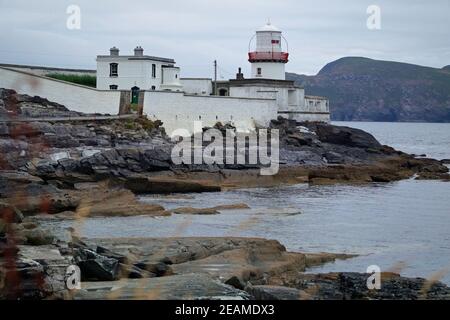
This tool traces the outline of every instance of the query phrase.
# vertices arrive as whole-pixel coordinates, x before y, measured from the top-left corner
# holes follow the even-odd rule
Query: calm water
[[[425,154],[429,157],[441,160],[450,158],[450,123],[388,123],[366,122],[334,122],[334,124],[359,128],[371,133],[383,144],[389,145],[399,150],[409,153],[420,155]]]
[[[299,185],[284,187],[237,190],[216,194],[196,194],[178,198],[156,197],[144,197],[142,201],[159,203],[168,208],[183,206],[202,207],[244,202],[250,206],[251,210],[240,210],[224,211],[221,215],[209,216],[178,216],[155,218],[146,217],[93,219],[87,220],[81,227],[86,236],[105,237],[134,236],[153,237],[182,236],[250,236],[277,239],[291,251],[357,253],[360,257],[334,263],[312,270],[316,272],[343,271],[365,272],[369,265],[379,265],[383,271],[401,267],[401,275],[426,277],[450,267],[450,183],[443,182],[407,180],[388,184],[373,184],[365,186],[317,186]],[[369,131],[382,142],[412,153],[423,154],[439,158],[450,158],[450,124],[344,123],[339,124],[353,126]],[[450,285],[450,276],[448,272],[442,280]]]

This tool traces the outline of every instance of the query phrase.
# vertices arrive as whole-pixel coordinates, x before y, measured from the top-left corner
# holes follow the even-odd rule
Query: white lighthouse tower
[[[252,69],[251,74],[253,78],[268,79],[281,80],[285,80],[285,64],[288,62],[289,52],[283,52],[282,45],[282,40],[284,40],[281,30],[272,25],[269,20],[268,23],[256,31],[256,35],[251,38],[249,46],[249,62],[251,63]],[[252,41],[256,36],[256,47],[253,52],[251,49]]]

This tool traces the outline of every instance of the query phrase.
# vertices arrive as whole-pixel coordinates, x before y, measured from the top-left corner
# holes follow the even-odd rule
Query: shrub
[[[65,81],[73,83],[87,86],[96,88],[96,76],[86,75],[78,75],[62,74],[50,73],[52,74],[48,74],[45,76],[55,79]]]

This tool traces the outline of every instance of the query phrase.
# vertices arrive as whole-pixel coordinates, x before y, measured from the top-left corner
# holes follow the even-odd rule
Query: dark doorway
[[[226,89],[220,89],[219,92],[219,96],[227,96],[228,94],[228,90]]]
[[[135,85],[132,89],[131,87],[131,104],[138,104],[139,98],[139,94],[140,88],[136,86]]]

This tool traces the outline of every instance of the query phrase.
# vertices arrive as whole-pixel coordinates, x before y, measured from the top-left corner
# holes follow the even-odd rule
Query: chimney
[[[241,73],[241,69],[239,66],[238,71],[238,73],[236,75],[236,79],[239,80],[244,80],[244,76],[242,72]]]
[[[134,55],[138,57],[142,57],[143,55],[143,51],[144,51],[142,47],[141,46],[137,46],[134,50]]]
[[[110,49],[110,55],[113,56],[119,56],[119,49],[114,46],[114,47]]]

